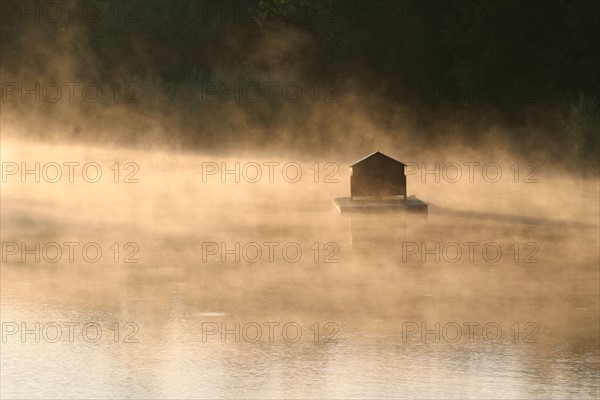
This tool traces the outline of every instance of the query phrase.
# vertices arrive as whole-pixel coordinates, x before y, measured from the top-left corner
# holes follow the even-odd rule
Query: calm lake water
[[[53,163],[98,163],[103,175],[96,183],[87,182],[77,168],[71,184],[64,165],[60,182],[20,182],[21,174],[8,175],[2,184],[1,349],[1,397],[8,398],[419,398],[594,399],[599,397],[599,326],[598,182],[549,173],[540,165],[537,183],[516,182],[509,169],[513,162],[484,157],[481,162],[498,161],[507,178],[494,183],[477,178],[453,183],[422,180],[420,176],[409,176],[408,190],[432,205],[426,218],[394,214],[340,215],[331,199],[349,194],[348,160],[326,160],[179,155],[112,149],[11,144],[2,149],[2,162]],[[234,176],[202,175],[203,162],[248,167],[237,184]],[[281,175],[285,162],[297,162],[303,177],[293,184],[292,169]],[[255,162],[262,166],[262,178],[254,184],[250,174]],[[270,183],[264,162],[279,162]],[[323,181],[330,173],[338,182]],[[324,165],[330,161],[341,169]]]

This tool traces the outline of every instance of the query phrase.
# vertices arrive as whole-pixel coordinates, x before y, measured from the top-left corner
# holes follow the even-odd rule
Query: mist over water
[[[47,2],[1,0],[0,5],[0,222],[0,397],[8,399],[119,398],[359,399],[384,398],[429,399],[597,399],[600,394],[600,188],[599,184],[600,92],[600,6],[593,2],[367,1],[252,0]],[[407,192],[428,204],[428,215],[388,212],[340,213],[333,199],[350,196],[350,165],[376,150],[406,164]]]
[[[6,335],[2,347],[2,395],[7,398],[92,397],[187,398],[240,397],[263,398],[299,397],[484,398],[594,397],[598,395],[598,182],[538,169],[536,183],[515,182],[514,176],[491,184],[479,176],[451,183],[431,175],[408,175],[408,191],[431,204],[428,217],[399,214],[340,214],[331,200],[348,194],[350,156],[340,159],[311,159],[306,155],[269,158],[259,153],[242,157],[129,149],[3,141],[2,162],[48,163],[79,162],[71,184],[66,173],[57,183],[35,182],[35,174],[2,176],[2,243],[60,244],[64,254],[56,263],[27,253],[25,262],[4,246],[2,268],[2,322],[24,322],[31,331],[40,322],[40,344],[33,333]],[[277,162],[270,183],[267,171],[255,184],[244,179],[241,165]],[[84,337],[78,325],[71,342],[64,322],[101,324],[102,336],[96,343],[93,326]],[[240,164],[240,176],[202,173],[212,163]],[[102,178],[94,184],[83,180],[80,167],[92,161],[102,166]],[[289,162],[300,164],[303,175],[296,184],[285,180],[279,168]],[[508,157],[481,154],[479,158],[453,159],[457,162],[496,162],[508,173]],[[88,242],[102,247],[102,257],[94,263],[86,260],[80,250]],[[340,166],[327,184],[324,180],[326,162]],[[302,334],[298,341],[294,324],[283,338],[280,328],[289,323],[297,324]],[[133,169],[122,170],[128,161],[139,167],[128,183],[123,182]],[[79,242],[71,263],[65,242]],[[52,321],[62,326],[60,341],[50,342],[55,335]],[[116,184],[113,165],[117,161],[121,170]],[[116,262],[113,245],[116,241],[120,251]],[[119,337],[116,343],[114,323],[119,322]],[[319,162],[319,177],[315,180],[314,163]],[[479,243],[470,255],[467,243]],[[254,323],[262,328],[260,339],[256,336]],[[45,255],[50,260],[56,255],[51,248]],[[221,337],[222,324],[231,332]],[[296,180],[291,169],[285,179]],[[493,323],[484,336],[482,326]],[[421,336],[422,322],[429,331]]]

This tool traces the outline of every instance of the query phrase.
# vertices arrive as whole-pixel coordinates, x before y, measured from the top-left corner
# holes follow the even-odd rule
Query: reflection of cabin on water
[[[407,195],[406,183],[405,164],[381,153],[377,151],[361,159],[350,166],[351,172],[351,200],[384,199],[406,199]]]

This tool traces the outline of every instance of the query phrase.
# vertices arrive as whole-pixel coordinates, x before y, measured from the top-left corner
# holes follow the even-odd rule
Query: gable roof
[[[370,158],[378,155],[381,157],[383,157],[393,161],[404,166],[406,166],[407,165],[386,155],[378,151],[376,151],[362,158],[350,165],[350,167],[352,167]]]

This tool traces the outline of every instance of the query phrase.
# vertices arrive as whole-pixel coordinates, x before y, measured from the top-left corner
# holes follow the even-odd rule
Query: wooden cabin
[[[407,212],[427,215],[429,205],[413,195],[408,196],[405,168],[405,164],[377,151],[359,160],[350,166],[351,180],[351,197],[334,198],[334,202],[340,212],[383,212],[392,211]]]
[[[393,199],[397,199],[401,198],[406,200],[407,196],[407,190],[405,169],[406,165],[380,152],[377,151],[357,161],[350,166],[351,172],[351,200]]]

